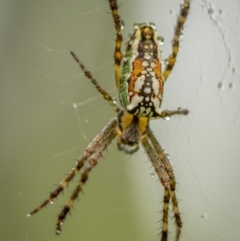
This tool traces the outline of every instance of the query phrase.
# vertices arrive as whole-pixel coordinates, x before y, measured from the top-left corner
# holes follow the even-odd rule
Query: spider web
[[[0,12],[1,108],[1,175],[0,202],[1,224],[0,241],[11,240],[75,240],[100,241],[159,240],[159,221],[161,217],[163,188],[159,184],[149,161],[143,150],[131,156],[118,152],[114,141],[103,159],[93,172],[72,213],[72,217],[68,216],[63,228],[63,233],[57,238],[54,231],[57,215],[64,204],[79,177],[58,198],[55,203],[31,218],[26,218],[26,214],[40,203],[54,187],[52,184],[58,184],[69,170],[86,146],[115,113],[111,109],[85,77],[69,54],[69,50],[73,50],[83,61],[104,88],[111,94],[117,97],[113,69],[114,29],[106,0],[90,1],[70,0],[33,1],[29,0],[2,0]],[[178,183],[177,192],[184,225],[181,240],[240,241],[239,174],[240,144],[240,74],[239,70],[240,54],[239,46],[240,38],[240,0],[219,1],[196,0],[192,2],[190,14],[187,20],[176,65],[165,87],[163,109],[175,109],[180,106],[190,110],[188,117],[176,117],[168,121],[156,120],[151,122],[151,127],[160,142],[169,154]],[[125,20],[124,38],[130,33],[134,22],[155,22],[159,33],[166,39],[163,48],[164,59],[170,52],[174,25],[181,1],[153,0],[145,1],[119,1],[121,17]],[[169,240],[174,240],[175,228],[170,217],[170,233]]]

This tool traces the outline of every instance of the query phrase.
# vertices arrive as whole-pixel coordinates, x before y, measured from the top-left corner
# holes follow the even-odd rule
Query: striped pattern
[[[167,240],[168,226],[168,210],[170,199],[172,199],[173,210],[174,212],[175,221],[177,228],[176,236],[176,240],[179,240],[180,235],[182,226],[182,220],[181,222],[180,212],[178,207],[178,203],[175,190],[176,190],[176,182],[172,167],[169,161],[169,157],[159,143],[150,129],[148,129],[147,133],[147,137],[151,140],[153,147],[156,152],[158,157],[159,157],[160,161],[164,167],[165,175],[167,175],[169,182],[167,186],[165,184],[165,189],[163,203],[164,203],[163,207],[162,228],[162,241]]]
[[[95,140],[89,144],[84,153],[86,153],[87,158],[81,159],[76,163],[80,163],[81,167],[86,163],[85,167],[81,176],[80,180],[74,190],[72,194],[67,202],[64,206],[61,212],[58,217],[58,221],[56,225],[56,234],[60,234],[62,230],[61,225],[63,224],[64,220],[72,207],[79,194],[82,190],[83,187],[87,181],[90,173],[95,166],[102,157],[107,148],[110,144],[117,134],[115,130],[117,123],[116,119],[112,119],[104,129],[100,132]]]
[[[115,67],[115,77],[117,89],[119,90],[120,86],[120,71],[121,61],[123,56],[121,51],[122,39],[123,41],[122,32],[123,24],[124,24],[122,19],[121,19],[119,14],[118,11],[119,6],[118,8],[117,0],[109,0],[109,4],[114,22],[116,32],[115,47],[114,55]]]
[[[179,16],[177,19],[177,23],[175,27],[173,40],[172,41],[172,52],[169,56],[167,60],[167,64],[163,74],[164,80],[165,81],[166,81],[172,71],[173,68],[175,64],[177,55],[179,50],[179,41],[182,33],[183,27],[184,24],[188,15],[190,7],[190,0],[185,0],[183,4],[182,3]]]
[[[107,100],[110,105],[115,111],[117,114],[120,110],[116,103],[116,101],[111,97],[109,93],[102,88],[98,83],[95,78],[94,79],[91,73],[78,58],[75,54],[75,53],[71,51],[71,54],[82,70],[87,78],[91,81],[98,91],[101,93],[105,100]]]
[[[56,233],[59,234],[61,231],[61,227],[60,227],[78,195],[78,193],[82,190],[82,186],[86,183],[89,173],[92,169],[97,163],[104,153],[111,142],[116,137],[117,133],[115,129],[117,125],[117,121],[116,118],[110,121],[99,133],[94,139],[87,147],[82,155],[78,159],[70,172],[67,176],[57,187],[43,203],[38,207],[29,213],[28,216],[35,214],[48,204],[53,202],[54,200],[63,190],[84,165],[87,162],[86,166],[79,182],[76,188],[71,196],[69,200],[65,205],[62,211],[59,216],[56,229]]]

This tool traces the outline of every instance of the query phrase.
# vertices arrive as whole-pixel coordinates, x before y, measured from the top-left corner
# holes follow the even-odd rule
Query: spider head
[[[149,119],[146,117],[142,117],[134,116],[130,114],[126,111],[122,109],[119,113],[118,118],[118,126],[120,130],[120,132],[118,142],[118,146],[119,148],[127,153],[132,153],[138,150],[138,144],[141,138],[145,133],[148,127],[148,125]]]

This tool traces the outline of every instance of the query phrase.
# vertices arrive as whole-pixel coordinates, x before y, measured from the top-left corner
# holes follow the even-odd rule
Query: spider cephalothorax
[[[127,153],[131,154],[136,151],[137,151],[139,147],[139,143],[141,139],[145,134],[148,127],[148,125],[149,119],[145,117],[140,117],[129,114],[126,110],[121,110],[118,115],[118,125],[119,129],[118,146],[119,149],[124,151]]]
[[[114,58],[115,64],[115,79],[121,103],[121,109],[116,103],[109,93],[103,89],[73,52],[71,54],[85,74],[99,92],[110,105],[116,113],[117,117],[110,120],[109,122],[89,144],[77,161],[67,176],[56,188],[42,204],[27,215],[30,216],[40,210],[55,199],[63,190],[78,172],[81,168],[83,170],[79,181],[72,194],[59,215],[56,227],[56,233],[60,234],[62,230],[61,226],[86,182],[91,171],[99,161],[109,145],[117,136],[117,143],[118,149],[130,154],[137,151],[141,142],[149,158],[164,189],[162,225],[162,232],[161,241],[167,241],[168,233],[168,212],[170,200],[172,200],[174,214],[176,226],[176,240],[179,240],[182,224],[175,191],[176,183],[173,171],[168,156],[165,152],[149,127],[149,121],[153,118],[159,118],[166,119],[174,115],[186,115],[189,111],[185,109],[169,110],[161,111],[160,108],[163,98],[163,88],[164,84],[172,70],[175,63],[179,48],[179,40],[183,26],[189,11],[190,4],[190,0],[185,0],[181,7],[180,12],[175,29],[172,44],[172,51],[166,62],[167,64],[162,74],[159,42],[163,39],[157,36],[154,24],[148,23],[134,24],[134,32],[127,43],[127,47],[124,59],[121,50],[122,38],[122,21],[119,16],[117,0],[109,0],[109,4],[114,22],[116,34]],[[120,71],[122,58],[123,58],[122,71]]]

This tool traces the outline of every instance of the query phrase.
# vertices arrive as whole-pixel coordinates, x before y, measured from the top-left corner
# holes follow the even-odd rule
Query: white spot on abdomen
[[[138,106],[138,104],[142,102],[143,100],[143,96],[138,96],[140,95],[136,94],[132,97],[131,102],[127,107],[127,110],[131,111],[133,109]]]
[[[143,61],[142,63],[142,67],[143,66],[145,67],[149,65],[147,61]]]
[[[150,94],[151,92],[151,88],[150,87],[146,87],[145,86],[144,91],[146,94]]]
[[[143,74],[142,76],[138,77],[136,81],[135,80],[134,90],[137,92],[141,91],[140,90],[140,88],[141,90],[144,83],[145,77]]]
[[[152,77],[152,85],[155,95],[158,95],[159,91],[159,82],[157,78],[156,77]]]
[[[151,100],[154,106],[155,110],[156,113],[161,114],[161,111],[159,107],[160,106],[160,102],[159,98],[155,97],[152,97]]]

